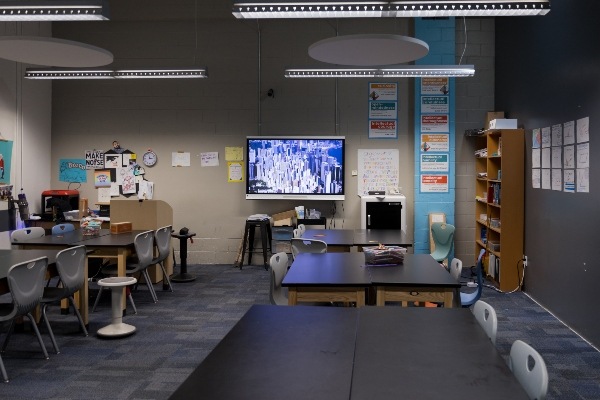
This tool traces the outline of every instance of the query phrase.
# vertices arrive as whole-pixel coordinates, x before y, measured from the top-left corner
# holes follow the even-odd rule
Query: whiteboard
[[[358,149],[358,196],[368,195],[368,191],[386,191],[388,194],[390,188],[399,188],[399,149]]]

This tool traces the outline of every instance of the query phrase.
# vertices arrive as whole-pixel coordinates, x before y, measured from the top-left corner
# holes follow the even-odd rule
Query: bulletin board
[[[389,192],[390,188],[399,188],[399,153],[398,149],[358,149],[358,196],[368,195],[368,191],[384,191]]]

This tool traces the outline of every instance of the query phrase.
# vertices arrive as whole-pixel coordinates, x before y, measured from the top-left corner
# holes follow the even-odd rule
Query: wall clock
[[[142,160],[144,164],[145,165],[149,167],[153,166],[156,164],[157,160],[157,156],[155,152],[154,153],[151,149],[147,149],[149,150],[143,154]]]

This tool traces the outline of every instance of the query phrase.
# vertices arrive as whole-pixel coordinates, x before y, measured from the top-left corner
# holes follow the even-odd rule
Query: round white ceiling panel
[[[316,42],[309,47],[308,53],[313,59],[332,64],[358,66],[381,66],[407,63],[422,58],[428,54],[429,50],[428,44],[421,40],[406,36],[387,34],[358,34],[333,37]]]
[[[113,57],[112,53],[104,49],[84,43],[48,37],[6,36],[0,38],[0,58],[28,64],[58,67],[94,67],[107,65],[113,62]]]

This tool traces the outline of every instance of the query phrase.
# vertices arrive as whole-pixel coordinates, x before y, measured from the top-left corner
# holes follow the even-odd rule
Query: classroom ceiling
[[[198,19],[209,19],[234,18],[231,12],[233,3],[231,0],[109,0],[110,16],[110,21],[164,21],[193,20],[196,13]]]

